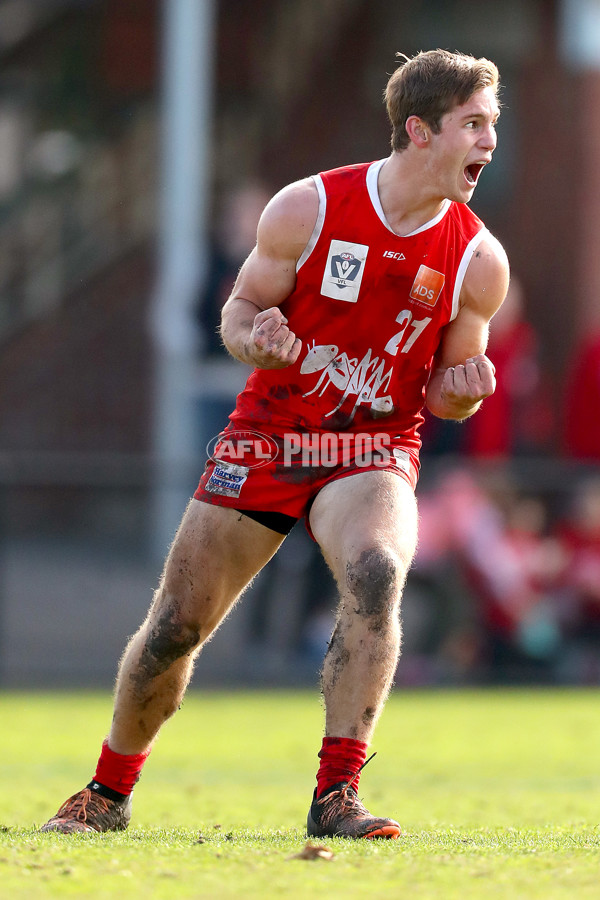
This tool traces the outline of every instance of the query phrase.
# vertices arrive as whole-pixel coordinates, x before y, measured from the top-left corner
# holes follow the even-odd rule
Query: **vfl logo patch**
[[[365,262],[369,248],[365,245],[341,241],[333,239],[331,243],[325,267],[321,289],[321,295],[350,302],[357,302],[364,269]]]
[[[415,300],[420,301],[430,306],[434,306],[439,297],[445,282],[445,275],[422,264],[418,271],[410,292],[410,297]]]

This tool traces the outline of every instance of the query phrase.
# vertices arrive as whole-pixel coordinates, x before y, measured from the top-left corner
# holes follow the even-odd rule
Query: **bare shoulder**
[[[311,236],[317,221],[319,210],[319,195],[314,180],[309,177],[285,186],[270,200],[262,214],[258,229],[258,248],[276,255],[299,258]]]
[[[509,264],[507,255],[502,245],[493,235],[488,232],[478,245],[469,263],[461,292],[461,306],[469,306],[489,319],[497,310],[502,303],[507,293],[510,274]]]

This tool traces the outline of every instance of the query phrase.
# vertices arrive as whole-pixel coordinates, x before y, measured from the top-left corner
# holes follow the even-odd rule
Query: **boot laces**
[[[88,806],[92,807],[91,812],[98,812],[102,815],[109,811],[109,804],[107,799],[86,787],[76,795],[65,802],[58,812],[56,818],[61,818],[72,817],[84,823],[88,820]]]

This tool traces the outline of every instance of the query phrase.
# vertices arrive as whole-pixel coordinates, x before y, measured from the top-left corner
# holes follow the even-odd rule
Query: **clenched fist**
[[[303,343],[287,326],[287,320],[278,307],[273,307],[257,314],[245,349],[248,357],[256,367],[267,369],[288,367],[297,361]]]
[[[495,368],[488,356],[480,355],[467,359],[465,363],[446,369],[441,386],[441,395],[443,400],[458,409],[462,408],[466,410],[492,394],[496,388]]]

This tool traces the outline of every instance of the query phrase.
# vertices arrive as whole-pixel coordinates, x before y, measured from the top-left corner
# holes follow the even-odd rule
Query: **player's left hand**
[[[462,364],[446,369],[442,382],[441,391],[443,399],[455,406],[467,408],[481,401],[492,394],[496,388],[495,368],[490,359],[484,353],[468,359]]]

